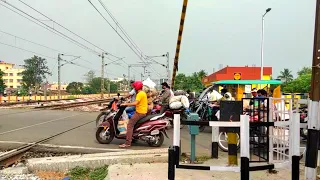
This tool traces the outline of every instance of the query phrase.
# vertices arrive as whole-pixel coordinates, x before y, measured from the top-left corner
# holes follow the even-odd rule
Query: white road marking
[[[32,127],[37,126],[48,123],[58,121],[72,117],[77,116],[84,114],[86,113],[79,113],[81,114],[77,114],[69,116],[56,119],[50,120],[51,121],[47,121],[40,123],[35,124],[28,126],[26,126],[24,127],[11,130],[0,133],[0,135],[6,134],[12,132],[18,131],[24,129],[26,129]]]
[[[67,146],[51,144],[39,144],[39,146],[54,148],[58,148],[73,149],[80,149],[91,150],[108,151],[120,152],[121,151],[129,151],[126,149],[117,149],[101,148],[88,147],[78,146]],[[35,144],[33,143],[24,142],[14,141],[0,141],[0,144],[17,144],[22,145]]]

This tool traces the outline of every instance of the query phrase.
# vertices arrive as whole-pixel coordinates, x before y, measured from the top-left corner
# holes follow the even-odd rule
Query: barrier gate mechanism
[[[240,115],[240,122],[202,121],[180,121],[180,114],[174,114],[174,129],[173,146],[170,146],[169,150],[168,169],[168,180],[174,180],[175,176],[175,168],[217,171],[226,171],[241,172],[241,180],[249,180],[249,172],[279,168],[286,168],[291,169],[291,175],[293,180],[299,180],[300,143],[300,117],[298,113],[293,113],[292,99],[280,98],[267,98],[268,110],[263,114],[267,113],[267,116],[262,118],[264,120],[251,122],[250,115]],[[240,127],[240,155],[241,157],[240,166],[236,167],[216,166],[180,165],[179,161],[180,153],[180,122],[185,125],[196,126],[204,126],[219,127]],[[250,133],[252,128],[258,128],[260,133],[261,132],[267,133],[267,136],[261,137],[259,133],[254,136]],[[261,139],[265,146],[263,147],[268,147],[266,151],[255,152],[261,148],[261,144],[259,145]],[[289,101],[289,106],[292,108],[286,108],[285,101]],[[211,136],[218,136],[219,131],[213,131],[214,134]],[[269,142],[266,145],[265,142]]]

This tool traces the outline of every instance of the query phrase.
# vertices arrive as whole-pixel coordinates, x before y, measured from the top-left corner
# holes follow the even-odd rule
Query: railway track
[[[0,103],[0,107],[3,106],[3,107],[7,106],[11,106],[25,104],[32,104],[36,103],[40,104],[38,103],[49,102],[63,101],[72,100],[77,100],[82,98],[77,98],[75,99],[62,99],[46,100],[34,100],[22,101],[16,102],[4,103]]]
[[[78,102],[62,104],[42,105],[44,106],[33,107],[36,109],[47,109],[56,110],[68,108],[83,106],[88,105],[103,103],[110,102],[110,100],[108,99],[105,99],[101,100],[94,100],[90,101]]]
[[[91,123],[96,121],[94,120],[82,124],[72,128],[56,134],[40,140],[35,142],[29,143],[18,148],[8,151],[4,153],[0,154],[0,166],[1,168],[5,168],[19,161],[20,158],[27,152],[34,147],[40,144],[48,141],[58,136],[71,131]]]

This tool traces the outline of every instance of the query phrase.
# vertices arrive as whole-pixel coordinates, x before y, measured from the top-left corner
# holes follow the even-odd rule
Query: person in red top
[[[120,145],[119,147],[122,148],[126,148],[131,146],[132,139],[134,126],[139,120],[146,116],[148,109],[148,102],[147,95],[143,90],[142,92],[143,84],[141,81],[135,81],[132,85],[137,93],[135,101],[130,103],[124,103],[120,105],[123,106],[135,106],[136,110],[135,114],[133,115],[131,119],[130,118],[127,127],[126,141],[125,143]]]

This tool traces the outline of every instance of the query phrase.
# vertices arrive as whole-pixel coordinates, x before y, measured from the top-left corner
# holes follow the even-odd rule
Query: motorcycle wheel
[[[169,120],[171,125],[171,128],[174,128],[173,119]],[[180,123],[180,129],[183,129],[185,125],[181,125]],[[168,130],[170,128],[165,128]]]
[[[199,131],[202,132],[205,130],[206,126],[199,126]]]
[[[108,144],[113,140],[115,136],[114,132],[110,131],[109,130],[109,135],[104,136],[105,131],[103,127],[99,127],[96,132],[96,140],[101,144]]]
[[[102,112],[97,116],[96,121],[96,126],[100,125],[103,121],[104,123],[105,118],[107,115],[107,113],[106,112]]]
[[[306,129],[300,129],[300,136],[306,140],[307,138],[307,132],[303,132],[308,130]]]
[[[158,139],[154,142],[148,142],[148,145],[151,147],[159,147],[163,144],[164,140],[164,136],[162,132],[158,132],[160,133],[158,135],[154,135],[155,139],[156,138]]]
[[[226,132],[220,132],[219,135],[218,145],[221,150],[225,152],[228,152],[228,137]],[[238,133],[237,134],[238,141],[237,145],[237,149],[241,148],[240,147],[240,137]]]

